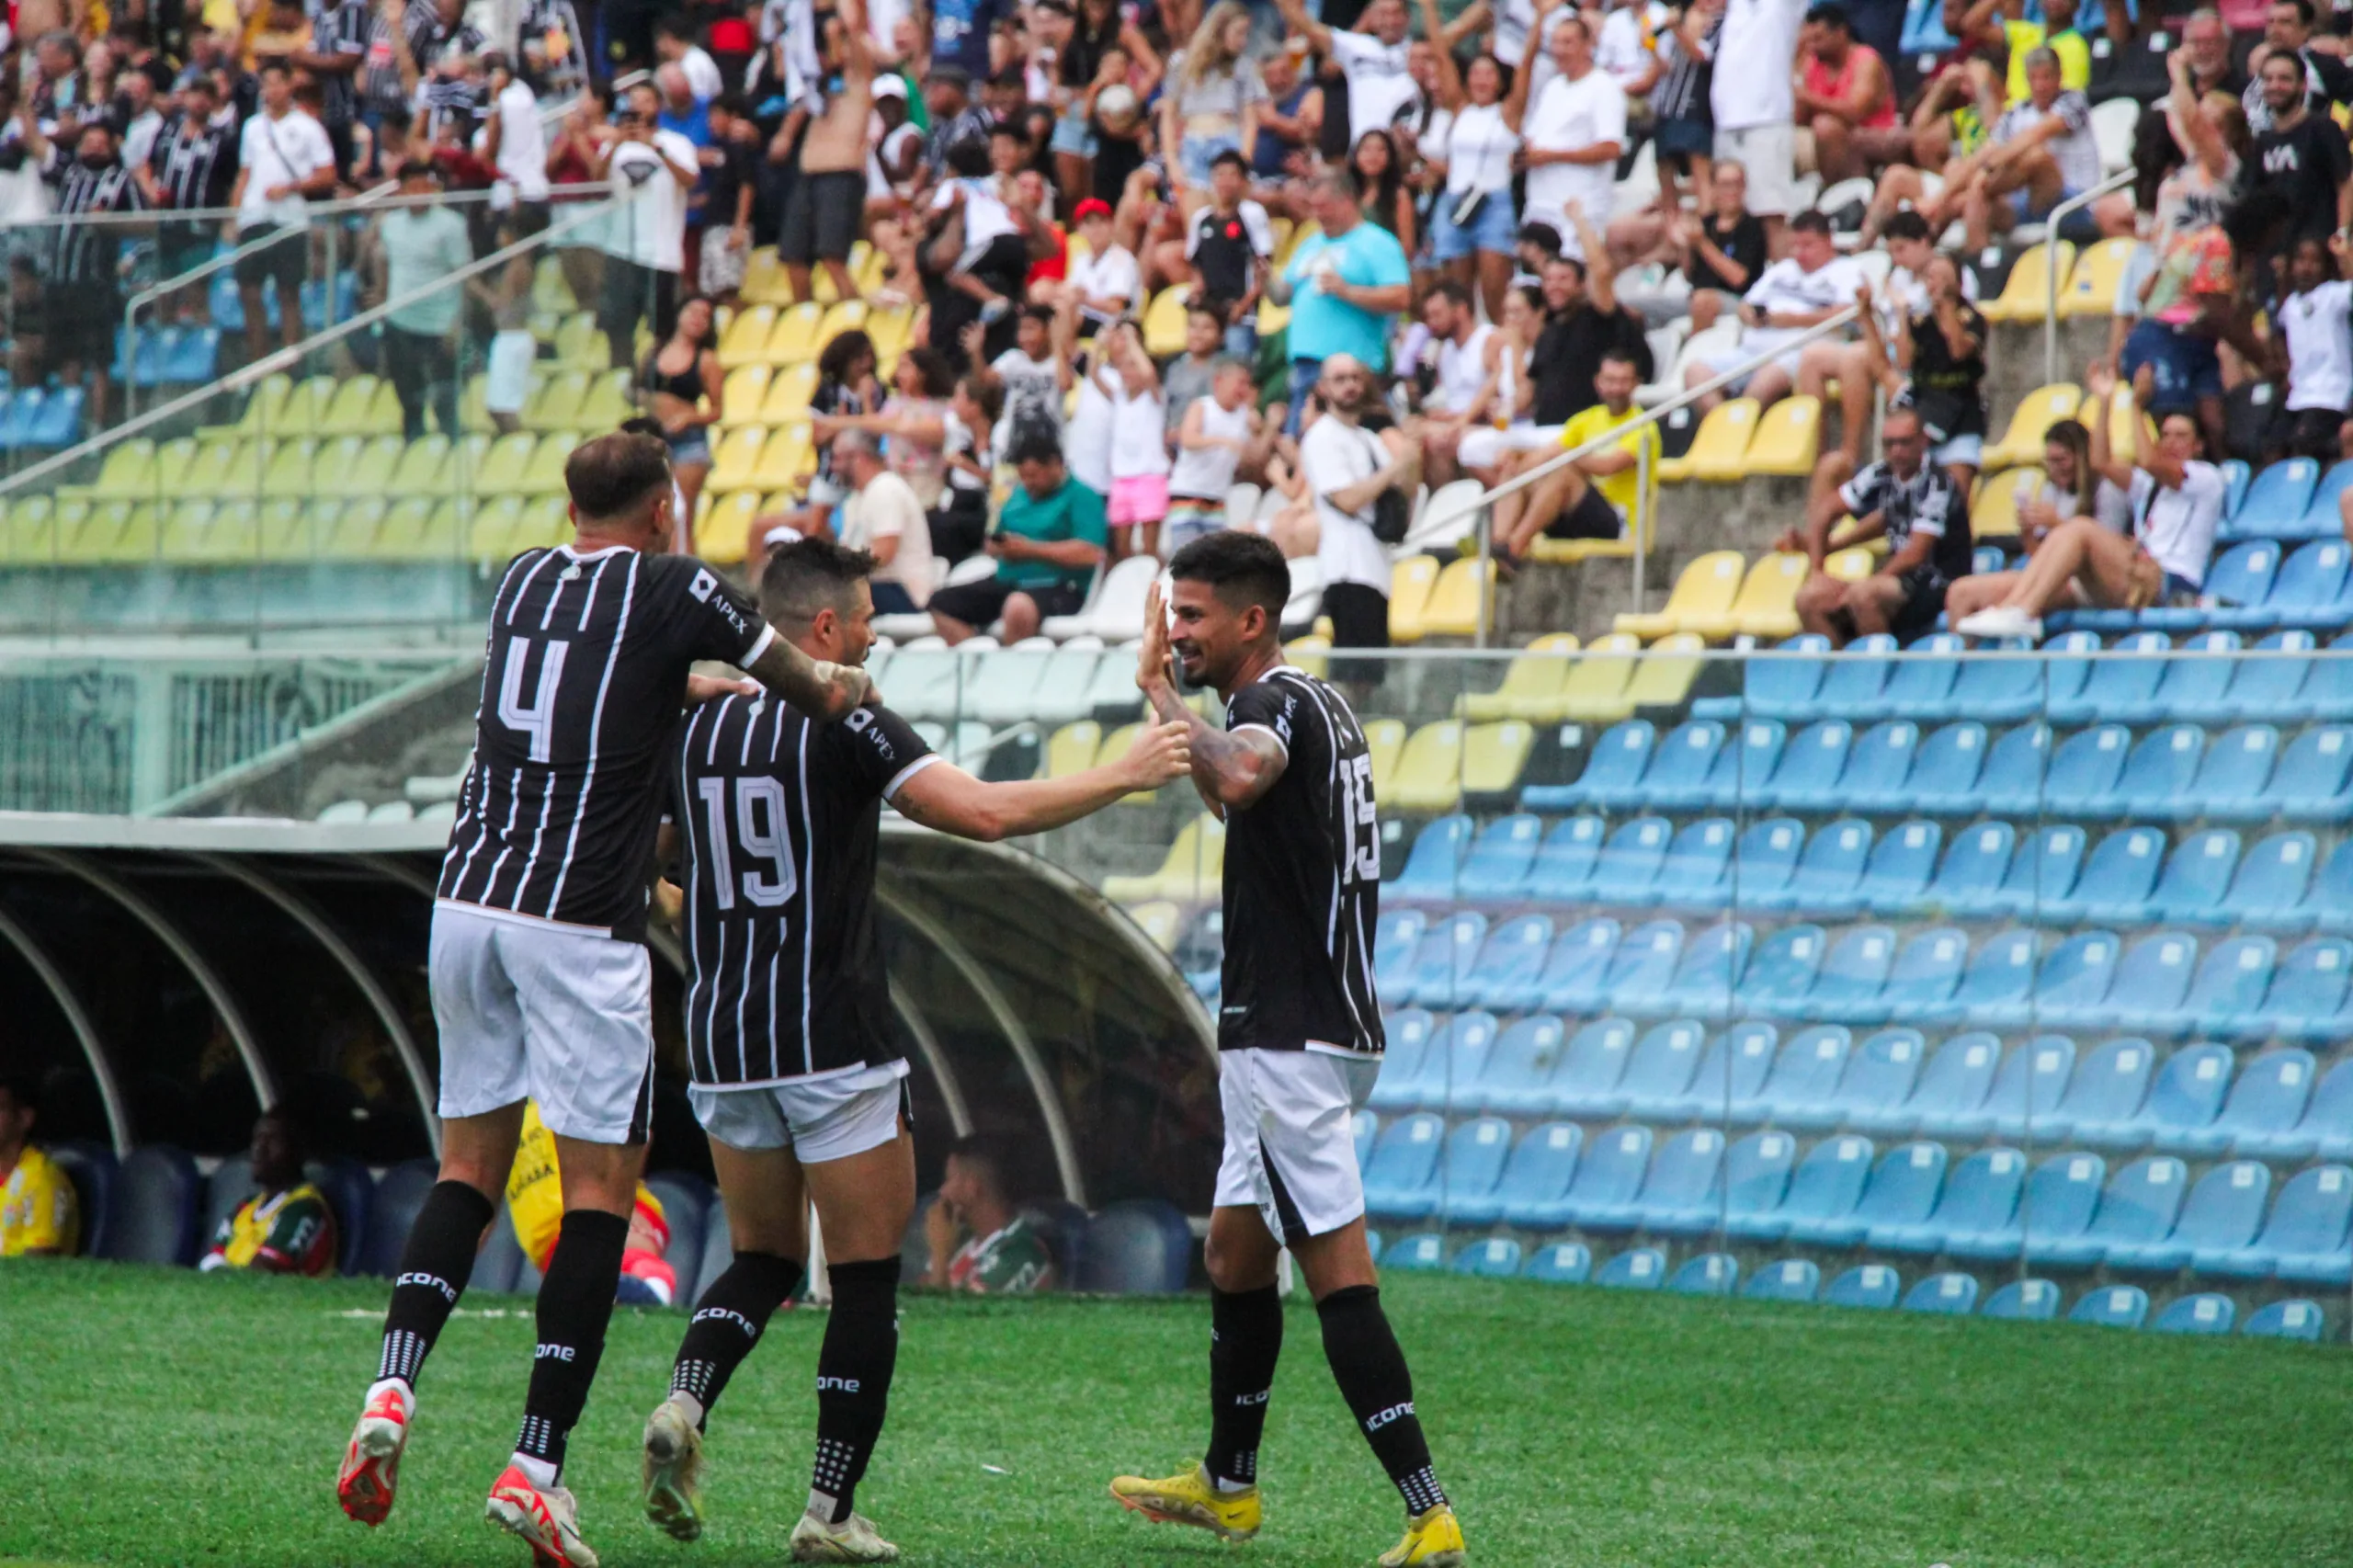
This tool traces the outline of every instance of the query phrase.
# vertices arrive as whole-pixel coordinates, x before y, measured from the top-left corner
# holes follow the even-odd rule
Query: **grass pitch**
[[[1409,1355],[1438,1464],[1481,1564],[2097,1565],[2269,1568],[2353,1560],[2353,1417],[2343,1348],[2161,1339],[2075,1328],[1626,1296],[1507,1281],[1398,1278],[1383,1292]],[[524,1549],[481,1521],[481,1500],[513,1440],[533,1336],[528,1304],[471,1297],[429,1365],[394,1516],[373,1532],[339,1516],[332,1477],[376,1354],[382,1281],[313,1283],[80,1263],[0,1265],[0,1562],[306,1568],[349,1564],[525,1566]],[[919,1568],[1360,1564],[1394,1542],[1403,1514],[1330,1384],[1312,1310],[1292,1310],[1265,1447],[1268,1528],[1245,1548],[1123,1514],[1104,1494],[1116,1471],[1167,1471],[1197,1455],[1205,1435],[1207,1305],[1202,1300],[979,1301],[910,1295],[889,1432],[859,1501]],[[679,1548],[642,1521],[633,1491],[642,1417],[663,1392],[683,1316],[621,1311],[566,1472],[608,1568],[744,1568],[778,1563],[807,1485],[820,1312],[781,1313],[713,1416],[704,1540]]]

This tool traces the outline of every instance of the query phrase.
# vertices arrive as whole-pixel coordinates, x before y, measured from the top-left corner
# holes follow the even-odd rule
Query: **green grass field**
[[[2026,1564],[2277,1568],[2353,1559],[2353,1409],[2344,1350],[2241,1341],[2169,1341],[2052,1325],[1935,1320],[1440,1278],[1396,1280],[1385,1294],[1415,1369],[1418,1403],[1477,1562],[1491,1564]],[[527,1306],[472,1298],[428,1366],[398,1510],[372,1533],[338,1515],[331,1478],[376,1352],[381,1281],[310,1283],[74,1263],[0,1266],[0,1561],[169,1565],[525,1564],[522,1549],[481,1521],[481,1498],[511,1444],[533,1339]],[[1312,1310],[1293,1310],[1264,1453],[1269,1527],[1244,1549],[1121,1514],[1103,1493],[1119,1469],[1171,1469],[1198,1453],[1205,1431],[1205,1301],[986,1302],[909,1297],[891,1426],[860,1500],[917,1565],[1355,1564],[1392,1544],[1403,1514],[1329,1384]],[[782,1313],[714,1416],[705,1540],[682,1549],[635,1514],[636,1445],[643,1414],[663,1392],[682,1316],[621,1312],[568,1468],[588,1537],[610,1567],[776,1564],[805,1492],[821,1313]]]

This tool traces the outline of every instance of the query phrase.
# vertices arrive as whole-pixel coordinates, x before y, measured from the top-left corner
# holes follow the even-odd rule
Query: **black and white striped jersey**
[[[438,890],[438,898],[642,939],[647,874],[686,679],[698,659],[747,665],[763,653],[773,635],[757,611],[714,571],[690,556],[644,554],[619,546],[584,554],[568,545],[526,551],[510,562],[494,602],[472,768],[461,791]]]
[[[1219,1043],[1221,1049],[1322,1050],[1379,1055],[1386,1045],[1371,970],[1381,859],[1370,754],[1362,729],[1344,699],[1328,685],[1290,666],[1279,666],[1233,695],[1226,713],[1229,732],[1258,729],[1273,734],[1289,754],[1283,774],[1255,804],[1229,814],[1222,878],[1224,949]]]
[[[881,706],[861,707],[838,722],[816,723],[775,699],[731,697],[699,708],[681,722],[674,749],[669,810],[678,833],[692,973],[684,1006],[688,1063],[698,1085],[742,1087],[879,1065],[898,1060],[888,1026],[888,993],[872,919],[881,804],[908,778],[938,759],[905,721]]]

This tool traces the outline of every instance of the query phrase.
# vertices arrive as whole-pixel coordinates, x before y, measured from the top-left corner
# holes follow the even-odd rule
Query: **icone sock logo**
[[[1378,1430],[1398,1419],[1415,1415],[1415,1404],[1409,1401],[1384,1409],[1367,1418],[1363,1424],[1368,1434]]]
[[[427,1273],[413,1272],[400,1275],[395,1281],[395,1288],[413,1285],[429,1288],[438,1292],[453,1305],[459,1298],[459,1291],[441,1278]]]
[[[698,1324],[706,1321],[722,1321],[732,1323],[742,1330],[747,1337],[756,1340],[759,1335],[759,1329],[742,1314],[732,1310],[722,1308],[709,1308],[696,1311],[691,1321]]]
[[[535,1359],[555,1358],[571,1363],[574,1358],[574,1347],[565,1345],[548,1343],[540,1343],[535,1347]]]

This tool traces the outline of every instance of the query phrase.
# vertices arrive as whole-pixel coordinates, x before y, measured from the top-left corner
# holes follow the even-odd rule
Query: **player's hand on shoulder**
[[[688,678],[683,706],[695,707],[733,695],[758,697],[763,689],[758,682],[747,677],[722,677],[690,674]]]
[[[1191,771],[1190,726],[1180,721],[1140,727],[1124,760],[1137,790],[1151,790],[1186,776]]]
[[[818,661],[816,667],[817,679],[829,689],[830,700],[825,719],[842,720],[861,706],[876,699],[874,686],[870,674],[861,666],[836,664],[830,661]]]

